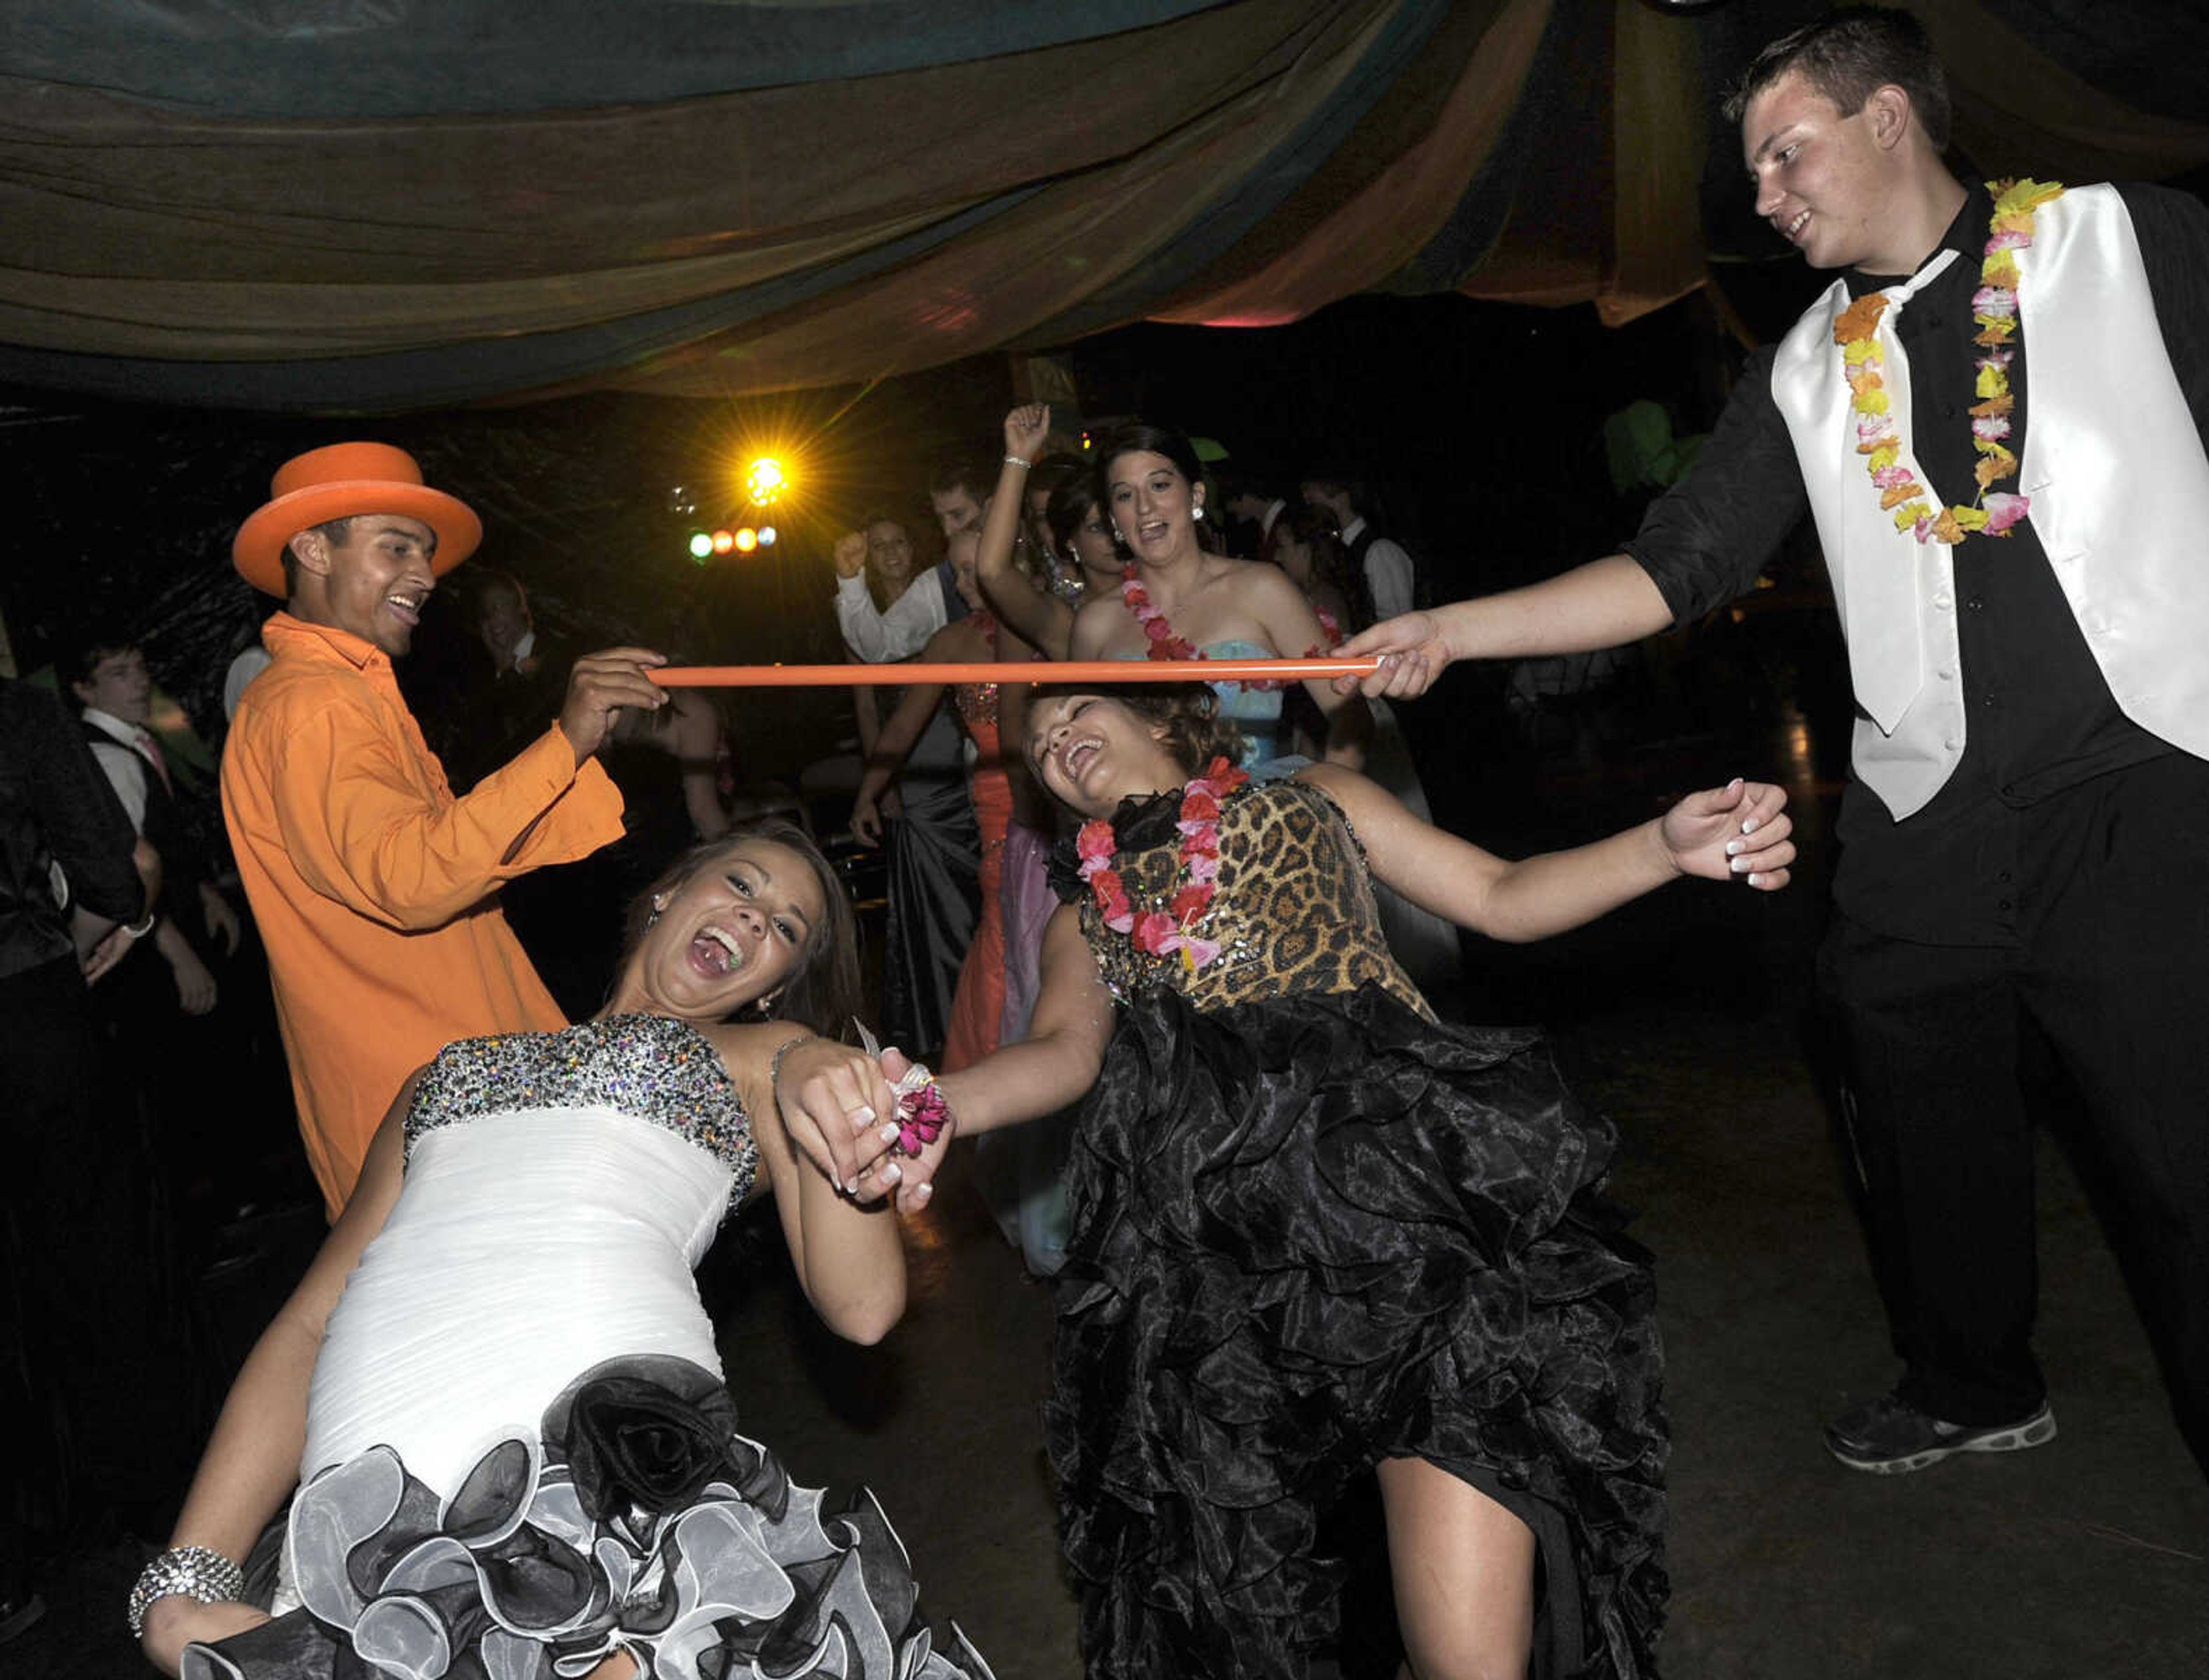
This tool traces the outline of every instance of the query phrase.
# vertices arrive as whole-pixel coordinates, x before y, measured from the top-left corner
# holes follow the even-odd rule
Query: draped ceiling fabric
[[[1803,0],[0,0],[0,381],[188,404],[332,412],[416,409],[607,387],[701,397],[865,381],[991,350],[1051,346],[1140,318],[1237,326],[1289,322],[1354,291],[1439,292],[1556,304],[1591,301],[1616,324],[1699,285],[1707,256],[1769,255],[1712,91],[1762,40],[1825,8]],[[1918,0],[1957,82],[1958,143],[1972,160],[2066,178],[2159,178],[2209,166],[2209,26],[2195,0]]]

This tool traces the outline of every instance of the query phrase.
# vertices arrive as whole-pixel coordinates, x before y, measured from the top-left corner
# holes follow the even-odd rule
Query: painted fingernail
[[[914,1200],[918,1202],[925,1203],[932,1195],[932,1183],[924,1183],[915,1188],[912,1193]]]
[[[1750,860],[1745,858],[1737,857],[1731,859],[1730,866],[1736,873],[1748,870],[1750,867]]]
[[[876,1112],[872,1107],[864,1105],[851,1111],[851,1114],[858,1125],[864,1126],[873,1124],[876,1118]]]
[[[1760,826],[1759,819],[1751,818],[1743,822],[1742,825],[1742,833],[1745,834],[1752,833]]]
[[[855,1177],[846,1181],[843,1187],[845,1194],[856,1195],[858,1189],[858,1179]]]
[[[1730,857],[1736,855],[1742,850],[1742,843],[1739,840],[1728,842],[1724,849],[1726,854]]]
[[[903,1175],[900,1168],[894,1163],[890,1163],[880,1169],[878,1176],[882,1183],[886,1185],[894,1185],[901,1180]]]
[[[1752,872],[1747,876],[1748,885],[1755,886],[1762,884],[1764,877],[1761,873]]]

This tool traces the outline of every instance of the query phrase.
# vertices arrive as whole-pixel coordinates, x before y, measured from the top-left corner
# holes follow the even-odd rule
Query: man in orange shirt
[[[457,798],[397,689],[391,660],[406,653],[435,581],[478,545],[481,523],[463,503],[425,485],[413,458],[390,446],[352,442],[312,451],[286,462],[274,479],[274,499],[245,521],[233,544],[234,563],[249,582],[288,603],[262,629],[273,662],[241,698],[222,758],[222,804],[242,877],[266,946],[309,1160],[334,1218],[352,1190],[370,1138],[407,1075],[453,1039],[567,1024],[499,911],[495,889],[527,870],[581,858],[622,834],[622,798],[593,758],[619,708],[657,708],[666,698],[645,673],[661,655],[620,647],[577,660],[558,719],[512,761]]]

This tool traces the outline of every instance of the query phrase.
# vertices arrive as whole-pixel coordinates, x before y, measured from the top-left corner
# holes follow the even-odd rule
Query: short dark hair
[[[1944,67],[1925,28],[1910,14],[1885,7],[1846,7],[1767,44],[1755,57],[1726,97],[1723,112],[1729,122],[1741,123],[1750,102],[1791,72],[1799,73],[1810,88],[1831,101],[1845,117],[1857,112],[1880,87],[1894,84],[1908,93],[1916,117],[1936,152],[1946,152],[1949,140],[1953,108]]]
[[[1282,498],[1276,486],[1279,475],[1261,464],[1241,462],[1231,459],[1219,466],[1214,474],[1223,502],[1231,502],[1247,495],[1269,502]]]
[[[1026,475],[1026,491],[1029,496],[1037,492],[1055,493],[1061,485],[1071,479],[1087,477],[1087,466],[1077,457],[1061,452],[1046,455],[1034,462]]]
[[[996,475],[978,450],[964,449],[941,455],[931,464],[927,486],[930,497],[951,494],[964,488],[978,504],[988,499],[995,487]]]
[[[1084,470],[1067,477],[1051,491],[1045,509],[1045,521],[1055,552],[1062,558],[1072,558],[1072,539],[1091,514],[1102,506],[1091,475]]]
[[[76,684],[91,681],[93,672],[102,661],[116,654],[142,650],[138,641],[112,633],[109,627],[79,637],[60,647],[55,660],[56,678],[65,696],[73,696]]]
[[[808,864],[821,889],[826,911],[822,923],[812,929],[798,965],[778,997],[773,1018],[797,1022],[827,1038],[843,1039],[859,1009],[861,990],[857,920],[846,884],[806,830],[785,818],[764,816],[737,822],[719,838],[698,844],[677,857],[627,908],[617,976],[635,954],[655,916],[654,899],[677,892],[701,870],[737,846],[751,840],[778,845],[798,855]]]
[[[1117,701],[1147,724],[1161,728],[1166,750],[1186,775],[1197,775],[1218,756],[1239,764],[1244,740],[1237,725],[1219,712],[1218,694],[1204,683],[1146,683],[1119,686],[1092,684],[1040,683],[1033,689],[1033,700],[1091,694]]]
[[[467,599],[475,615],[479,618],[490,598],[499,593],[509,596],[525,615],[530,611],[527,590],[519,579],[509,573],[495,568],[476,567],[470,569]]]
[[[352,525],[357,515],[346,515],[306,527],[287,539],[279,552],[287,599],[297,593],[298,565],[292,543],[306,531],[312,531],[334,546],[342,546],[349,540]]]
[[[1342,495],[1348,500],[1354,512],[1363,515],[1369,513],[1370,501],[1368,485],[1363,478],[1331,463],[1304,473],[1299,480],[1299,486],[1312,486],[1327,492]]]

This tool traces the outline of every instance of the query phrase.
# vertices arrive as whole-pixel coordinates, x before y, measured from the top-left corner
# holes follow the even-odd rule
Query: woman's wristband
[[[1011,454],[1008,454],[1003,456],[1003,464],[1018,467],[1025,470],[1030,468],[1032,464],[1030,461]]]
[[[127,1611],[127,1623],[133,1637],[141,1636],[146,1613],[159,1599],[183,1595],[203,1604],[242,1600],[246,1588],[241,1567],[219,1552],[202,1546],[188,1546],[163,1551],[144,1568],[130,1593]]]
[[[124,925],[119,930],[127,939],[135,940],[141,938],[152,930],[155,924],[158,917],[150,912],[136,924]]]
[[[820,1034],[805,1034],[785,1040],[774,1052],[770,1062],[770,1094],[779,1109],[780,1103],[779,1081],[784,1058],[793,1050],[801,1045],[818,1041]]]

